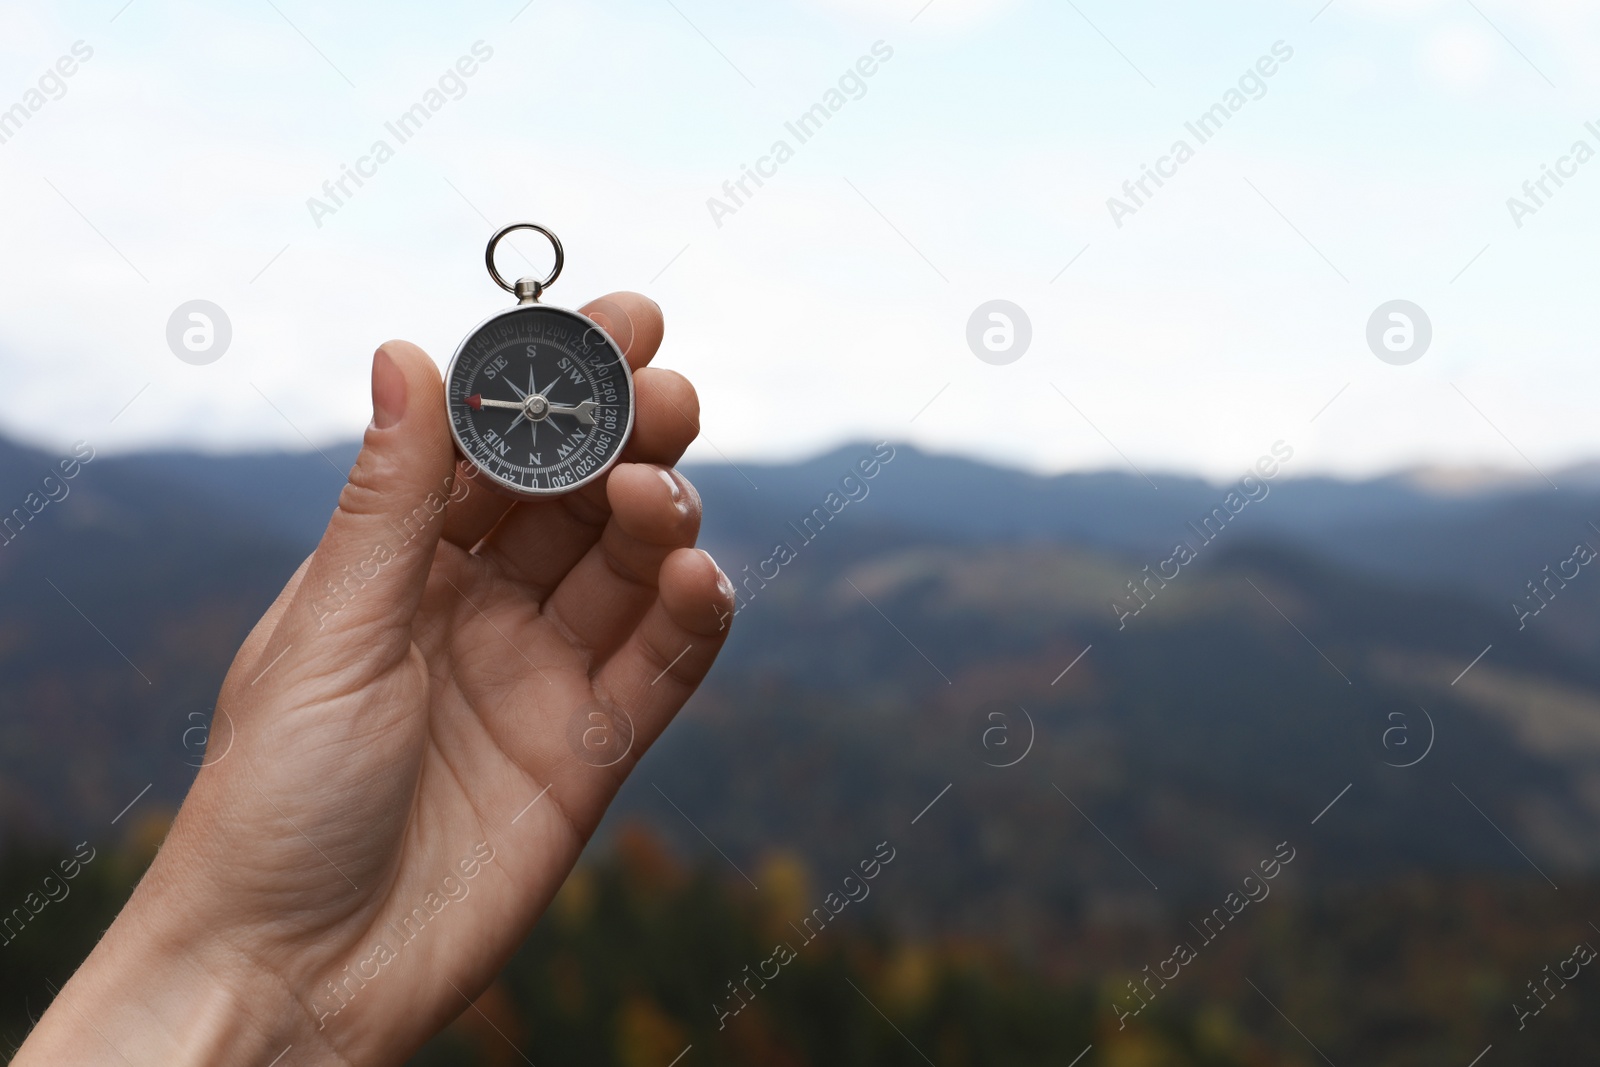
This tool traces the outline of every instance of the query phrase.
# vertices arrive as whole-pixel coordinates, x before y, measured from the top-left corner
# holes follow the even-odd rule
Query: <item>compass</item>
[[[575,311],[539,303],[542,294],[559,276],[565,259],[562,244],[550,230],[525,221],[502,228],[490,238],[485,259],[491,279],[518,298],[518,305],[489,317],[470,332],[454,353],[445,376],[449,424],[458,449],[477,470],[513,495],[534,498],[571,492],[598,479],[618,460],[634,424],[635,398],[631,371],[619,347],[600,325]],[[554,267],[543,281],[525,277],[509,285],[497,270],[493,257],[500,239],[519,229],[535,230],[550,240],[555,253]]]

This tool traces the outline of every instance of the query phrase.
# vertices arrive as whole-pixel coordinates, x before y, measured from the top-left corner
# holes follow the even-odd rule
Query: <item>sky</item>
[[[1543,479],[1600,454],[1594,239],[1600,220],[1600,153],[1600,10],[1577,0],[1325,0],[1204,4],[1097,0],[598,0],[385,5],[383,15],[298,0],[100,0],[7,8],[0,26],[0,433],[51,449],[85,439],[98,450],[300,448],[358,437],[370,414],[367,380],[372,350],[391,336],[416,341],[443,365],[473,325],[512,302],[484,273],[483,244],[500,224],[537,220],[564,240],[567,268],[545,299],[569,307],[618,288],[646,292],[665,308],[668,336],[657,362],[688,374],[701,395],[704,431],[691,459],[780,461],[870,437],[1042,471],[1112,468],[1234,477],[1281,440],[1294,447],[1291,475],[1366,476],[1419,465],[1492,466]],[[194,299],[220,307],[232,336],[221,356],[200,365],[175,355],[168,320]],[[1432,342],[1380,359],[1368,322],[1396,299],[1425,314]],[[507,274],[543,272],[549,252],[527,234],[502,259]],[[427,123],[402,143],[385,125],[431,101]],[[826,124],[803,142],[785,125],[830,102]],[[349,166],[370,172],[335,202],[323,189]],[[1226,120],[1202,139],[1187,127],[1219,103]],[[769,175],[734,198],[723,189],[759,163]],[[1380,316],[1376,335],[1405,348],[1405,322]],[[980,309],[998,299],[1022,311],[1006,324]]]

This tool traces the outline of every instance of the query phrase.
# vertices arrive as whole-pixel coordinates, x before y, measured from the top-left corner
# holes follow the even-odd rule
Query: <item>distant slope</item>
[[[1475,595],[1515,620],[1510,602],[1570,555],[1580,539],[1600,550],[1600,489],[1590,468],[1556,473],[1561,492],[1522,478],[1482,479],[1483,489],[1442,492],[1420,486],[1444,480],[1435,472],[1359,482],[1293,477],[1292,459],[1216,541],[1219,546],[1252,539],[1293,543],[1347,568],[1412,585],[1430,585]],[[868,486],[868,498],[850,506],[852,528],[861,536],[942,544],[1062,542],[1127,554],[1152,563],[1169,555],[1177,539],[1195,540],[1191,527],[1222,506],[1231,488],[1168,474],[1151,474],[1158,490],[1134,473],[1106,472],[1042,477],[900,447],[894,460]],[[707,539],[733,552],[738,568],[752,555],[766,556],[770,541],[820,503],[871,447],[857,444],[786,468],[748,464],[690,469],[708,509]],[[1539,625],[1549,635],[1579,649],[1600,642],[1600,577],[1583,577],[1561,592]]]
[[[46,505],[0,547],[0,705],[4,734],[0,749],[0,804],[30,823],[58,828],[106,821],[147,784],[154,784],[150,800],[172,802],[180,798],[192,773],[183,731],[208,719],[223,673],[246,632],[305,554],[304,547],[220,502],[209,484],[188,484],[136,463],[95,458],[82,465],[59,500]],[[0,447],[0,487],[14,507],[28,510],[28,498],[59,458],[8,446]]]
[[[1084,921],[1101,912],[1164,906],[1148,881],[1184,894],[1222,883],[1284,837],[1307,847],[1297,876],[1336,881],[1420,869],[1474,868],[1533,873],[1473,804],[1477,804],[1553,874],[1600,865],[1600,665],[1537,639],[1520,640],[1498,615],[1466,599],[1361,579],[1310,558],[1261,545],[1231,550],[1168,587],[1123,631],[1106,608],[1132,564],[1096,554],[1041,545],[1030,548],[910,548],[867,556],[836,567],[798,561],[739,616],[725,664],[685,721],[667,735],[654,780],[735,858],[798,842],[821,862],[843,862],[856,826],[900,827],[937,871],[916,908],[960,916],[975,933],[1001,913],[1033,930]],[[689,847],[695,834],[648,787],[630,782],[621,807],[656,817]],[[983,744],[993,707],[1007,708],[1013,747]],[[949,783],[938,812],[910,831],[910,820]],[[1038,728],[1034,748],[1012,768],[993,767],[1023,754],[1027,718]],[[1491,641],[1496,647],[1457,685],[1451,681]],[[1342,794],[1338,807],[1313,830],[1318,811]],[[765,753],[759,769],[743,770],[751,752]]]
[[[1596,623],[1587,573],[1523,631],[1496,590],[1552,561],[1594,498],[1511,486],[1441,497],[1400,478],[1366,484],[1278,479],[1207,544],[1187,526],[1222,504],[1227,490],[1189,479],[1099,473],[1045,478],[900,449],[867,480],[842,482],[871,446],[859,444],[792,466],[695,467],[690,472],[707,500],[706,542],[741,583],[745,604],[720,667],[618,803],[695,850],[704,842],[651,784],[661,787],[731,857],[754,860],[769,849],[799,848],[821,869],[892,833],[926,857],[906,920],[952,918],[977,931],[1004,914],[1009,936],[1165,907],[1162,891],[1208,892],[1288,837],[1308,850],[1294,878],[1363,878],[1410,869],[1529,870],[1487,816],[1554,877],[1600,864],[1600,664],[1573,637]],[[203,720],[239,639],[312,544],[333,506],[350,448],[302,456],[97,458],[0,553],[0,798],[14,821],[98,827],[148,784],[146,803],[177,803],[194,771],[183,731]],[[1111,602],[1188,536],[1200,553],[1121,629]],[[0,445],[0,489],[20,502],[54,457]],[[1008,721],[1018,748],[983,744],[996,700],[1032,715],[1036,741],[1017,764],[1026,716]],[[778,541],[794,555],[773,570]]]

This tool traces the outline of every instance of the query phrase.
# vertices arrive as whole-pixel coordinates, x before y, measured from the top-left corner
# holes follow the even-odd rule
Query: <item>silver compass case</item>
[[[617,462],[631,434],[636,410],[632,373],[622,352],[603,327],[578,312],[537,302],[544,289],[559,275],[563,261],[562,246],[552,233],[534,223],[517,223],[494,234],[485,257],[492,279],[519,297],[519,305],[490,316],[471,331],[453,354],[445,375],[446,400],[451,433],[460,452],[481,473],[511,495],[533,499],[569,493],[600,478]],[[500,276],[492,259],[499,240],[515,229],[533,229],[547,236],[556,251],[556,266],[544,281],[522,278],[513,287]]]

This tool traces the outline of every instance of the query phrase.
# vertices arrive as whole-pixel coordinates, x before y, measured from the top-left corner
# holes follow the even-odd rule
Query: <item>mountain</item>
[[[1600,666],[1592,658],[1598,581],[1581,570],[1520,630],[1511,599],[1570,555],[1600,500],[1586,472],[1557,472],[1558,491],[1528,480],[1399,476],[1362,483],[1279,475],[1229,487],[1167,475],[1072,474],[1049,477],[864,443],[796,464],[688,467],[707,504],[703,540],[741,587],[741,608],[719,667],[619,797],[614,820],[640,820],[687,852],[705,852],[705,837],[747,871],[772,852],[793,852],[825,871],[888,837],[916,868],[894,913],[908,928],[964,930],[1036,952],[1074,925],[1142,923],[1187,899],[1222,892],[1282,841],[1302,852],[1287,879],[1323,883],[1387,878],[1410,871],[1478,871],[1560,881],[1600,868]],[[237,643],[314,542],[336,499],[349,445],[320,454],[92,457],[0,546],[0,804],[10,821],[45,833],[100,827],[148,785],[144,805],[176,805],[198,761],[196,741]],[[23,509],[60,458],[0,444],[0,492]]]
[[[1252,532],[1297,543],[1355,569],[1375,571],[1416,583],[1463,584],[1497,600],[1511,597],[1546,564],[1570,556],[1571,542],[1586,536],[1600,542],[1600,484],[1595,471],[1585,466],[1555,473],[1560,492],[1538,479],[1475,472],[1467,479],[1452,479],[1448,472],[1421,470],[1358,483],[1323,477],[1289,477],[1290,460],[1278,465],[1278,474],[1262,483],[1247,512]],[[885,520],[960,542],[1052,540],[1139,554],[1170,550],[1172,540],[1218,507],[1235,483],[1221,485],[1186,476],[1105,472],[1043,476],[902,448],[884,476],[869,487]],[[852,445],[796,465],[690,468],[703,496],[732,512],[716,523],[716,533],[760,535],[815,504],[823,491],[846,474],[868,447]]]

